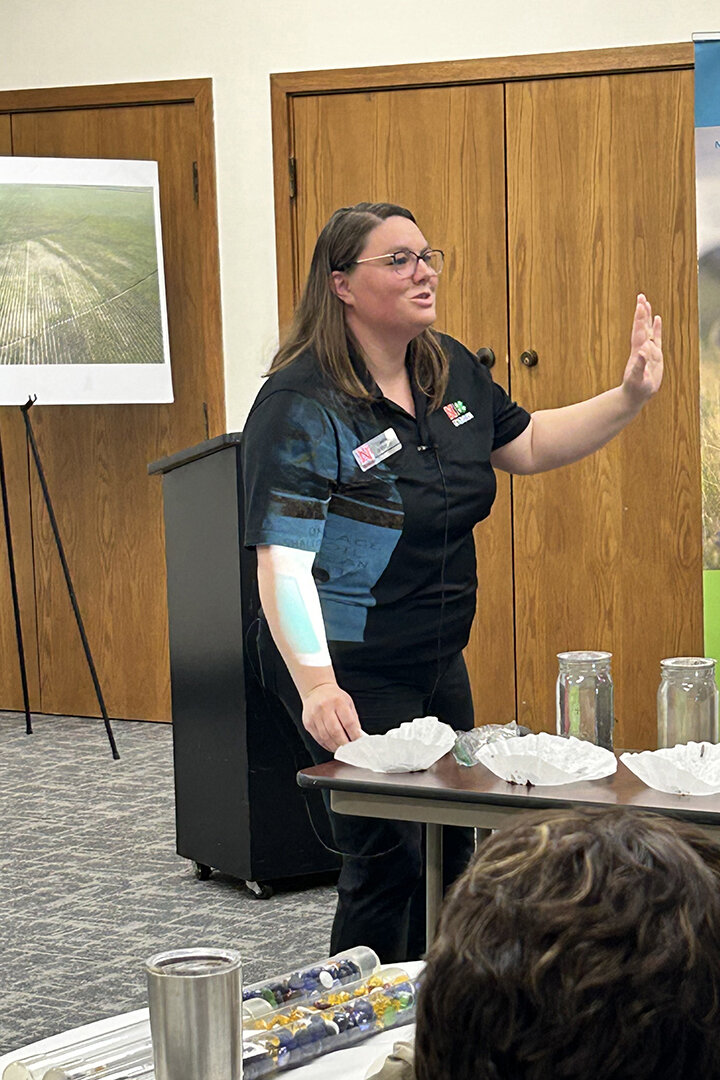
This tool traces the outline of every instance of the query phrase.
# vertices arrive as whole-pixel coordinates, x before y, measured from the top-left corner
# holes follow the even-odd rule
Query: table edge
[[[635,809],[641,812],[661,814],[697,824],[700,819],[706,824],[720,826],[720,810],[705,810],[696,806],[656,806],[627,802],[613,802],[601,799],[595,800],[589,799],[573,800],[570,792],[573,785],[567,785],[569,791],[567,795],[551,794],[543,795],[537,793],[541,788],[534,785],[530,802],[527,793],[519,794],[496,792],[483,792],[439,786],[415,791],[402,783],[385,780],[376,782],[363,778],[312,776],[304,769],[297,772],[296,779],[299,787],[306,793],[315,790],[346,791],[361,795],[396,797],[421,803],[430,801],[459,802],[481,805],[511,807],[528,811],[550,809],[561,809],[569,806],[609,808],[614,806]],[[656,790],[645,785],[649,793]],[[673,797],[681,800],[686,797],[678,795]],[[523,785],[523,791],[527,792],[527,785]],[[386,777],[393,774],[381,774]]]

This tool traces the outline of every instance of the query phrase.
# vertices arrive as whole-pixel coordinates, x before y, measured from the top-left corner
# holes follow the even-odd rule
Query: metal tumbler
[[[158,954],[146,961],[150,1019],[156,1080],[239,1080],[242,1076],[242,1014],[241,956],[234,949],[192,948]]]

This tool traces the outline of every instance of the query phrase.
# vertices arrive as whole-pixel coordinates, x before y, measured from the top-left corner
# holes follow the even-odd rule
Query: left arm
[[[515,474],[537,473],[572,463],[592,453],[607,443],[638,414],[644,405],[659,389],[663,376],[662,327],[660,316],[653,316],[651,306],[644,295],[640,294],[637,301],[631,337],[631,349],[621,385],[584,401],[560,408],[533,412],[529,426],[515,439],[492,453],[491,462],[494,467]]]

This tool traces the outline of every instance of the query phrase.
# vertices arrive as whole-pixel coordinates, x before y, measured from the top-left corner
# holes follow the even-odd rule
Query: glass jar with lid
[[[558,653],[559,669],[557,684],[557,733],[564,736],[572,736],[592,742],[609,750],[613,749],[614,702],[611,669],[612,653],[601,651],[573,651]]]
[[[658,747],[671,747],[691,741],[699,742],[703,741],[718,742],[718,693],[715,681],[715,660],[711,658],[695,657],[675,657],[661,660],[661,679],[657,699],[658,735]]]

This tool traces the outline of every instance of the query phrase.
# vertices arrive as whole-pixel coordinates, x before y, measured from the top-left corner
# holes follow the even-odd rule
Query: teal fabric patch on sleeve
[[[290,575],[278,574],[276,580],[276,599],[283,632],[294,652],[301,654],[313,654],[320,651],[321,644],[306,607],[296,578]]]

